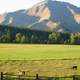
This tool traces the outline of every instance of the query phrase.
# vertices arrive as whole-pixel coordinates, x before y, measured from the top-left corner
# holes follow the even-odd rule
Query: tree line
[[[80,43],[80,32],[74,33],[67,32],[65,33],[54,32],[44,31],[31,30],[26,28],[25,29],[13,27],[11,26],[0,25],[0,43],[20,43],[24,44],[22,43],[35,44],[74,44],[79,45]]]

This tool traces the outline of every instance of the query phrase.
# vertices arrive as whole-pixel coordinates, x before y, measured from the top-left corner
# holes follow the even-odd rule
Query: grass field
[[[25,60],[23,59],[28,60],[33,60],[48,59],[56,59],[71,58],[80,58],[80,46],[74,45],[30,45],[26,44],[28,45],[22,44],[0,44],[0,59],[3,60],[8,60],[6,59],[13,60]]]
[[[26,44],[28,45],[22,44],[0,44],[0,73],[1,71],[5,73],[10,72],[8,73],[18,74],[16,73],[20,70],[25,71],[27,75],[33,75],[33,76],[37,73],[39,73],[39,75],[44,76],[67,76],[71,75],[76,74],[80,75],[80,46],[76,45],[39,45],[35,44],[37,45],[28,44],[30,45]],[[78,69],[76,71],[71,68],[75,65],[79,66],[78,67]],[[76,59],[71,59],[74,58]]]
[[[8,60],[1,61],[0,59],[0,72],[6,73],[9,74],[18,75],[19,71],[25,71],[26,73],[26,75],[33,76],[35,76],[38,72],[39,76],[46,76],[51,77],[51,76],[55,77],[56,75],[57,77],[61,76],[59,77],[64,76],[79,75],[80,75],[80,59],[70,59],[72,60],[68,59],[70,60],[65,59],[63,60],[30,60],[32,61],[28,60],[11,60],[13,61],[10,60],[6,61]],[[77,66],[77,69],[75,70],[71,67],[76,66]]]

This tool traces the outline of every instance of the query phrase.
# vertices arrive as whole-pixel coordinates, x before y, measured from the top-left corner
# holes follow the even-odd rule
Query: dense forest
[[[27,29],[23,29],[10,26],[0,25],[0,43],[21,43],[36,44],[80,44],[80,33],[79,32],[75,33],[67,33],[69,32],[65,33],[54,32],[44,31],[40,31]]]

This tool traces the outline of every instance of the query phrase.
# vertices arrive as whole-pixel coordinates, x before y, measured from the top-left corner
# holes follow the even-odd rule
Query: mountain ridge
[[[3,15],[3,16],[2,20],[0,16],[0,24],[6,25],[10,25],[14,26],[19,27],[23,26],[23,28],[29,28],[39,30],[47,30],[61,32],[67,32],[65,31],[74,32],[80,32],[80,8],[77,7],[71,4],[65,2],[55,1],[50,0],[48,1],[44,1],[35,5],[31,8],[27,10],[21,10],[14,12],[8,13]]]

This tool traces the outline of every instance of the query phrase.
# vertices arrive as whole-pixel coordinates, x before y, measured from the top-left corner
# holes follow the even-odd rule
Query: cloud
[[[0,0],[0,14],[6,12],[10,12],[22,9],[27,9],[31,7],[37,3],[45,0]],[[57,0],[60,1],[64,1],[68,2],[77,6],[80,6],[80,0]]]
[[[44,0],[0,0],[0,13],[9,12],[10,12],[22,9],[27,9],[39,2]]]

